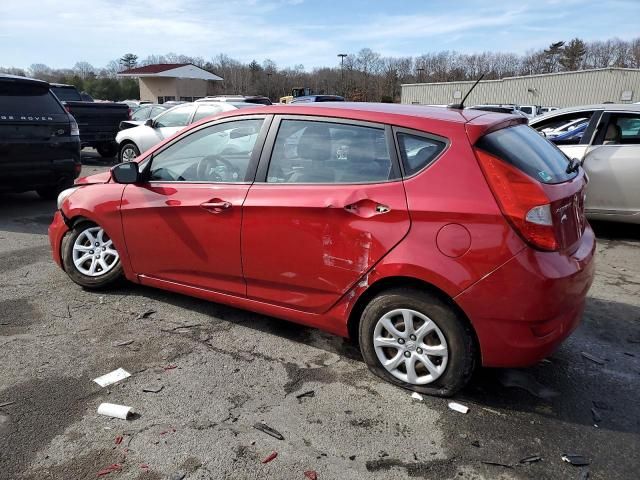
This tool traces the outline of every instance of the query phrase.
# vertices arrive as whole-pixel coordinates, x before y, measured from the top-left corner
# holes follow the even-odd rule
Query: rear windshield
[[[525,125],[520,125],[495,131],[484,136],[477,142],[477,147],[511,164],[530,176],[543,183],[552,184],[565,182],[575,177],[577,172],[567,173],[568,159],[557,147],[548,141],[533,129]]]
[[[49,91],[48,86],[34,85],[16,82],[0,82],[0,115],[32,114],[36,115],[64,113],[64,110]]]
[[[82,98],[79,92],[73,87],[62,87],[52,86],[51,89],[56,96],[57,96],[59,100],[64,101],[82,101]]]

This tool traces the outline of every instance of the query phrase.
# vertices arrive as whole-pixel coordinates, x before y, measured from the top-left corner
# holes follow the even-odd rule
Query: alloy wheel
[[[119,255],[113,245],[112,241],[101,227],[100,226],[89,227],[80,233],[76,239],[73,246],[73,261],[76,269],[84,275],[92,277],[99,277],[111,271],[118,263],[119,259]]]
[[[376,354],[381,364],[391,375],[404,382],[415,385],[423,385],[431,383],[443,374],[447,365],[449,352],[446,340],[440,328],[427,316],[417,311],[409,309],[395,309],[383,315],[376,324],[373,335],[373,343]]]

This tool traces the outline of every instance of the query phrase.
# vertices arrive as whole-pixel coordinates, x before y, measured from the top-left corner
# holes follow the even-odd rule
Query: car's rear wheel
[[[62,244],[62,258],[65,271],[74,282],[86,288],[97,289],[109,287],[122,278],[122,268],[119,254],[115,248],[111,239],[102,227],[90,222],[82,222],[71,229],[64,238]]]
[[[117,144],[113,142],[106,142],[96,145],[96,149],[100,156],[104,158],[110,158],[116,155],[118,151]]]
[[[128,162],[133,160],[140,155],[139,150],[135,144],[131,142],[125,142],[120,149],[119,158],[120,162]]]
[[[359,339],[362,355],[372,372],[396,385],[421,393],[442,396],[450,396],[463,388],[470,378],[475,367],[476,351],[474,336],[467,322],[450,306],[434,295],[412,288],[398,288],[380,293],[367,306],[362,315],[359,331]]]

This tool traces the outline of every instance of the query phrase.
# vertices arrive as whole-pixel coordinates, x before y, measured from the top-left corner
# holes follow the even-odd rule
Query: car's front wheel
[[[451,396],[467,383],[475,368],[476,352],[474,337],[466,321],[450,306],[434,295],[413,288],[398,288],[380,293],[367,306],[362,315],[359,332],[359,341],[362,354],[371,371],[382,378],[402,387],[421,393],[442,396]]]
[[[113,244],[112,240],[102,227],[90,222],[82,222],[71,229],[64,238],[62,244],[62,258],[65,271],[74,282],[86,288],[97,289],[108,287],[121,279],[123,273],[119,254]]]
[[[119,158],[120,162],[129,162],[133,160],[140,155],[140,151],[134,143],[130,142],[125,142],[120,149]]]

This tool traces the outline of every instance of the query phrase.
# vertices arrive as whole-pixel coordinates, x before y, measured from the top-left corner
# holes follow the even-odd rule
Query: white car
[[[144,124],[135,127],[122,130],[116,135],[116,142],[118,143],[119,157],[120,162],[131,161],[143,152],[170,137],[192,123],[207,117],[241,108],[260,107],[261,105],[246,103],[216,102],[199,102],[179,105],[164,112],[152,119],[148,119]]]

